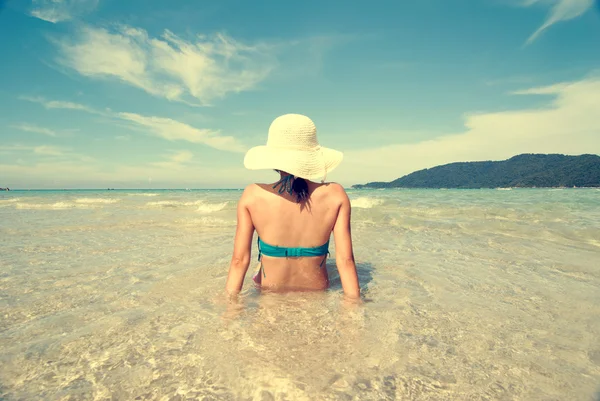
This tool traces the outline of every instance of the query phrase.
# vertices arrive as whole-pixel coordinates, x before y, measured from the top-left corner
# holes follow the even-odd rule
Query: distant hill
[[[390,182],[373,182],[362,185],[354,185],[353,188],[489,188],[522,187],[600,187],[600,156],[589,154],[577,156],[569,156],[557,154],[521,154],[504,161],[461,162],[448,164],[414,172]]]

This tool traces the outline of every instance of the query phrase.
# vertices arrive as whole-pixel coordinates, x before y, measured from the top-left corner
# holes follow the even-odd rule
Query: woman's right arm
[[[341,199],[341,203],[333,230],[334,238],[335,242],[336,264],[340,277],[344,293],[348,298],[360,298],[360,290],[356,267],[353,252],[351,233],[351,208],[350,201],[343,187],[339,186],[339,195]]]

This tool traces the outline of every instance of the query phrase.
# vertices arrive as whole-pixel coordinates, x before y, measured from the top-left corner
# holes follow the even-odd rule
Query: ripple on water
[[[362,191],[354,193],[353,235],[359,275],[366,301],[360,306],[342,302],[340,277],[335,270],[335,245],[327,267],[331,274],[332,289],[324,293],[259,294],[247,279],[239,304],[228,303],[222,296],[235,221],[235,205],[239,192],[166,192],[141,194],[61,193],[24,195],[0,208],[5,257],[0,260],[0,398],[14,399],[225,399],[363,400],[566,399],[581,400],[593,398],[600,380],[600,256],[600,213],[595,202],[596,191]],[[16,208],[18,204],[45,206]]]

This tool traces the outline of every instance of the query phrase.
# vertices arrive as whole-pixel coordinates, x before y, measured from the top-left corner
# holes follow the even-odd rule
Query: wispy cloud
[[[235,138],[228,136],[221,136],[219,131],[204,129],[199,129],[178,121],[169,118],[155,117],[148,117],[133,113],[118,113],[118,116],[122,119],[149,129],[156,136],[172,141],[177,141],[181,140],[196,143],[203,143],[216,149],[242,153],[245,149],[237,142]]]
[[[42,146],[37,146],[33,148],[33,152],[36,154],[40,155],[57,156],[61,156],[65,155],[65,151],[61,148],[53,146],[41,145]]]
[[[87,106],[81,104],[70,102],[64,101],[48,100],[42,97],[20,96],[19,99],[43,105],[47,109],[67,109],[85,111],[89,113],[98,114],[105,114],[105,113]]]
[[[75,18],[89,13],[95,10],[100,0],[33,0],[30,15],[37,18],[53,23],[68,21]]]
[[[55,137],[58,135],[55,131],[48,128],[41,127],[31,124],[23,123],[21,124],[14,125],[11,127],[21,130],[21,131],[34,133]]]
[[[202,177],[203,187],[214,188],[227,188],[238,187],[255,178],[255,173],[241,167],[216,169],[211,166],[194,165],[194,168],[173,170],[154,165],[130,165],[124,164],[112,165],[108,168],[100,163],[82,163],[69,160],[52,160],[22,164],[9,164],[0,159],[0,170],[3,174],[3,184],[12,188],[36,188],[105,187],[146,188],[150,186],[161,187],[192,187],[197,188],[199,183],[198,177]],[[148,177],[152,177],[152,184],[149,184]]]
[[[40,156],[44,159],[48,159],[66,161],[90,162],[94,160],[91,157],[74,152],[72,149],[58,146],[46,145],[33,145],[35,146],[18,144],[14,144],[10,145],[6,145],[0,146],[0,153],[7,154],[22,153]]]
[[[66,109],[84,111],[92,114],[96,114],[125,122],[128,127],[134,127],[143,128],[145,132],[149,132],[158,137],[171,141],[184,141],[195,143],[204,144],[213,148],[233,152],[244,152],[246,148],[233,137],[229,136],[223,136],[219,130],[203,129],[197,128],[190,125],[170,118],[151,116],[146,116],[134,113],[105,111],[100,111],[85,105],[64,101],[48,100],[41,97],[21,97],[21,99],[41,104],[45,107],[51,109]],[[116,138],[122,140],[127,138]]]
[[[189,161],[193,158],[193,154],[191,152],[187,151],[180,151],[175,153],[170,157],[171,161],[178,163],[184,163]]]
[[[538,38],[544,31],[557,22],[569,20],[576,18],[582,15],[591,8],[593,7],[594,0],[523,0],[522,5],[528,7],[536,4],[551,5],[551,8],[547,17],[544,23],[527,39],[526,44],[530,44]]]
[[[163,168],[171,170],[180,169],[184,167],[189,162],[193,159],[193,154],[189,151],[177,151],[179,152],[174,152],[167,156],[165,161],[157,162],[152,163],[152,165]]]
[[[600,153],[600,120],[598,116],[597,100],[600,96],[600,78],[594,77],[583,80],[523,90],[513,93],[520,96],[528,95],[535,96],[544,95],[553,97],[546,106],[539,108],[467,115],[465,121],[466,130],[460,133],[444,135],[434,139],[410,144],[397,144],[376,148],[346,152],[345,161],[334,174],[343,181],[351,184],[370,181],[391,180],[417,170],[457,161],[502,160],[521,153],[560,153],[567,154]]]
[[[0,145],[0,152],[5,153],[9,153],[27,151],[33,151],[34,147],[18,144],[14,144],[12,145]]]
[[[274,66],[275,61],[268,46],[264,44],[246,45],[223,34],[208,36],[196,36],[192,41],[184,40],[168,30],[159,38],[151,38],[145,30],[126,26],[121,26],[112,30],[87,26],[82,26],[75,38],[54,40],[59,50],[58,62],[86,77],[115,79],[143,90],[155,96],[163,97],[169,100],[186,102],[193,101],[202,105],[208,105],[214,99],[221,98],[227,94],[250,90],[266,78]]]

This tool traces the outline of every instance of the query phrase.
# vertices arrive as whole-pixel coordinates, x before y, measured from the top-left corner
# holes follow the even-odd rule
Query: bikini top
[[[321,256],[325,256],[319,266],[322,267],[326,259],[326,257],[329,253],[329,240],[323,245],[316,247],[286,247],[274,246],[264,242],[258,237],[257,243],[258,245],[258,261],[261,261],[262,255],[273,257],[300,257]],[[266,276],[263,268],[261,262],[261,269],[264,275]]]
[[[329,240],[323,245],[316,247],[286,247],[274,246],[266,243],[259,237],[257,241],[259,254],[258,258],[260,259],[262,254],[272,257],[292,257],[315,256],[328,255]]]

